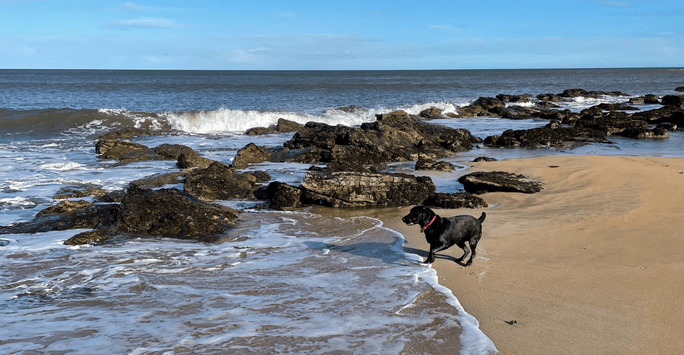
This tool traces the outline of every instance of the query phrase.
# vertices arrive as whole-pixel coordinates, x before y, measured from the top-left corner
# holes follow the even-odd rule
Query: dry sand
[[[504,171],[522,174],[545,183],[545,189],[538,194],[492,193],[482,195],[489,205],[477,257],[469,268],[465,268],[453,262],[453,257],[460,257],[461,249],[453,248],[441,253],[433,266],[439,271],[440,283],[450,288],[466,310],[480,321],[480,327],[503,354],[684,354],[684,158],[664,158],[583,156],[545,156],[537,158],[475,163],[472,170]],[[402,225],[399,214],[408,213],[408,208],[381,216],[386,226],[403,233],[407,240],[406,249],[426,257],[428,246],[418,228]],[[481,210],[437,210],[443,216],[462,214],[480,215]]]

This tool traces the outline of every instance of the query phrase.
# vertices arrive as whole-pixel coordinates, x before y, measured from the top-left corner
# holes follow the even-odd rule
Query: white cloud
[[[110,28],[119,29],[141,28],[144,29],[174,29],[183,28],[184,26],[177,23],[174,19],[160,18],[154,18],[142,17],[137,19],[125,20],[113,21],[107,22],[106,27]]]

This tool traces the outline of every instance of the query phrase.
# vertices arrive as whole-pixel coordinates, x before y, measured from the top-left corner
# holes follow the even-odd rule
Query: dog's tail
[[[480,223],[483,223],[484,222],[486,218],[486,215],[483,211],[482,214],[478,219]]]

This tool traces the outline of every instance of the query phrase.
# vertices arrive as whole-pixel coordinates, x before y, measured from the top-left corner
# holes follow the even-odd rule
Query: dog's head
[[[405,224],[410,225],[418,224],[422,227],[428,224],[435,215],[435,214],[431,209],[424,206],[414,206],[407,215],[402,218],[402,220]]]

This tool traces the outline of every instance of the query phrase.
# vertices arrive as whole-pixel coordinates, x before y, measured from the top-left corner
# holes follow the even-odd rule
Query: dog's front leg
[[[435,260],[435,256],[436,252],[438,252],[447,248],[448,247],[447,243],[443,243],[443,244],[436,246],[435,246],[431,244],[429,254],[427,258],[423,263],[424,264],[430,264],[434,262]]]

